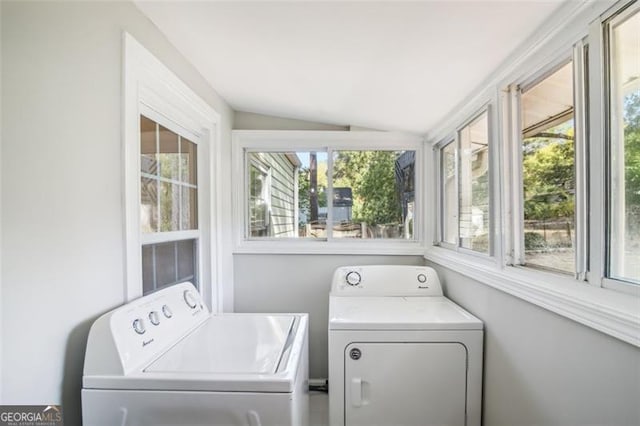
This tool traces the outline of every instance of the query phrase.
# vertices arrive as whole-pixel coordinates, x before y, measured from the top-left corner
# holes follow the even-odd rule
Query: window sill
[[[424,253],[424,245],[416,241],[377,241],[373,240],[363,241],[298,241],[294,240],[280,241],[269,240],[267,241],[258,241],[252,240],[239,242],[234,249],[234,254],[324,254],[329,255],[333,254],[344,255],[379,255],[422,256]]]
[[[424,258],[439,265],[444,266],[489,286],[505,292],[636,346],[640,348],[640,298],[627,294],[578,282],[569,277],[564,277],[551,273],[515,267],[503,267],[485,262],[479,262],[474,257],[438,247],[432,247],[425,252]]]

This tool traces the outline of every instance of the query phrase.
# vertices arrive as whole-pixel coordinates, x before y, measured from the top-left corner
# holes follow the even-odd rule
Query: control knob
[[[354,271],[350,271],[346,276],[346,281],[348,285],[353,286],[357,286],[361,281],[361,276],[358,272]]]
[[[168,305],[163,305],[162,307],[162,311],[165,317],[167,318],[171,318],[173,315],[172,311],[171,310]]]
[[[187,290],[185,290],[183,295],[185,302],[191,309],[195,309],[197,305],[197,301],[195,297],[191,291]]]
[[[146,330],[144,324],[143,320],[140,318],[138,318],[133,321],[133,328],[137,334],[144,334]]]
[[[160,321],[160,319],[159,315],[157,311],[151,311],[148,316],[151,323],[155,326],[159,325]]]

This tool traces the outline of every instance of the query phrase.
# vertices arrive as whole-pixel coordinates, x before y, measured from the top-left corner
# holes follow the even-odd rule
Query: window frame
[[[510,85],[509,89],[512,94],[511,101],[515,107],[511,109],[509,125],[513,131],[509,149],[514,151],[514,158],[518,160],[504,166],[512,169],[513,180],[506,181],[505,185],[515,187],[508,191],[511,195],[510,202],[518,216],[513,218],[511,235],[513,252],[512,262],[510,266],[523,268],[529,270],[540,270],[552,274],[571,276],[580,281],[587,281],[587,269],[588,265],[586,240],[588,233],[586,209],[588,205],[589,195],[587,189],[587,156],[588,142],[586,132],[586,96],[588,83],[585,79],[584,56],[585,44],[580,40],[570,50],[560,54],[557,58],[519,82]],[[569,273],[534,264],[526,265],[524,237],[524,191],[523,184],[524,174],[522,146],[523,142],[522,115],[522,94],[532,88],[569,63],[572,63],[574,142],[575,198],[574,202],[575,238],[574,258],[575,272]]]
[[[495,158],[494,160],[495,142],[493,101],[487,101],[471,115],[455,128],[453,136],[449,135],[436,145],[437,154],[436,165],[437,204],[436,235],[437,244],[444,248],[472,256],[476,256],[486,259],[494,257],[495,249],[495,199],[494,190],[495,182],[494,171]],[[460,194],[461,182],[459,176],[461,158],[460,153],[460,132],[478,120],[483,114],[487,114],[487,134],[489,146],[488,170],[489,188],[489,228],[488,232],[489,246],[489,251],[485,253],[462,247],[460,239]],[[456,203],[456,217],[457,221],[456,232],[456,244],[444,240],[445,229],[444,224],[444,213],[445,209],[443,173],[443,157],[444,149],[454,143]]]
[[[221,242],[217,221],[220,216],[220,206],[219,197],[222,179],[219,174],[220,145],[219,114],[197,95],[171,71],[129,34],[125,32],[123,36],[123,150],[124,222],[125,258],[125,279],[123,291],[125,302],[142,296],[142,245],[196,238],[197,254],[197,273],[199,277],[199,288],[208,307],[215,312],[222,311],[222,277],[230,273],[223,269]],[[198,144],[197,162],[198,214],[198,230],[188,230],[142,234],[140,223],[140,115],[146,117]]]
[[[424,192],[423,176],[424,172],[423,138],[405,133],[366,131],[290,131],[268,130],[233,130],[232,135],[233,142],[232,163],[234,167],[233,186],[234,232],[235,238],[234,253],[323,254],[368,254],[415,255],[424,253],[424,222],[423,218]],[[416,209],[419,213],[414,213],[414,240],[394,239],[357,239],[329,238],[321,240],[301,238],[247,238],[247,152],[281,152],[309,151],[325,152],[328,158],[327,173],[332,177],[333,169],[332,157],[334,152],[342,150],[388,150],[392,151],[411,150],[416,152],[415,179]],[[327,208],[327,222],[331,223],[333,215],[333,208]],[[327,179],[327,186],[330,194],[333,189],[332,179]]]
[[[271,204],[270,196],[271,198],[271,167],[254,158],[247,158],[246,170],[247,175],[245,177],[246,181],[249,182],[251,178],[251,167],[254,167],[264,178],[265,188],[263,188],[264,197],[267,207],[264,213],[265,215],[264,221],[265,225],[264,229],[267,231],[267,235],[269,235]],[[265,238],[263,237],[251,237],[251,221],[247,220],[247,229],[244,229],[248,239],[259,238]],[[251,207],[247,201],[247,203],[245,214],[249,218],[251,214]],[[250,190],[248,193],[250,197]]]
[[[612,182],[613,178],[612,161],[612,132],[611,113],[612,91],[611,83],[612,39],[613,28],[617,23],[622,22],[634,15],[640,15],[640,1],[631,1],[619,7],[614,8],[604,15],[598,21],[593,23],[593,28],[598,24],[599,34],[599,54],[602,59],[601,80],[603,99],[600,115],[602,122],[604,147],[603,151],[604,168],[604,190],[602,199],[603,211],[600,211],[600,224],[603,228],[601,244],[602,244],[598,276],[601,286],[640,297],[640,281],[630,280],[620,277],[615,278],[611,276],[611,248],[612,220],[611,216],[612,202]]]

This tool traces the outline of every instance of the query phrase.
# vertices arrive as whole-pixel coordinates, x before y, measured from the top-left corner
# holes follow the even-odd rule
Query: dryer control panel
[[[331,295],[336,296],[443,296],[442,288],[436,271],[429,267],[398,265],[365,265],[361,266],[352,266],[340,267],[334,272],[331,290]]]

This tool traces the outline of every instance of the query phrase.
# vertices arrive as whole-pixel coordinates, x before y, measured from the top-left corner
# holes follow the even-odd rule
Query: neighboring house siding
[[[296,216],[295,193],[296,189],[295,180],[295,175],[297,168],[287,157],[284,153],[260,153],[260,160],[263,166],[269,170],[270,174],[270,205],[269,214],[270,218],[269,235],[273,237],[295,237],[297,225]]]

